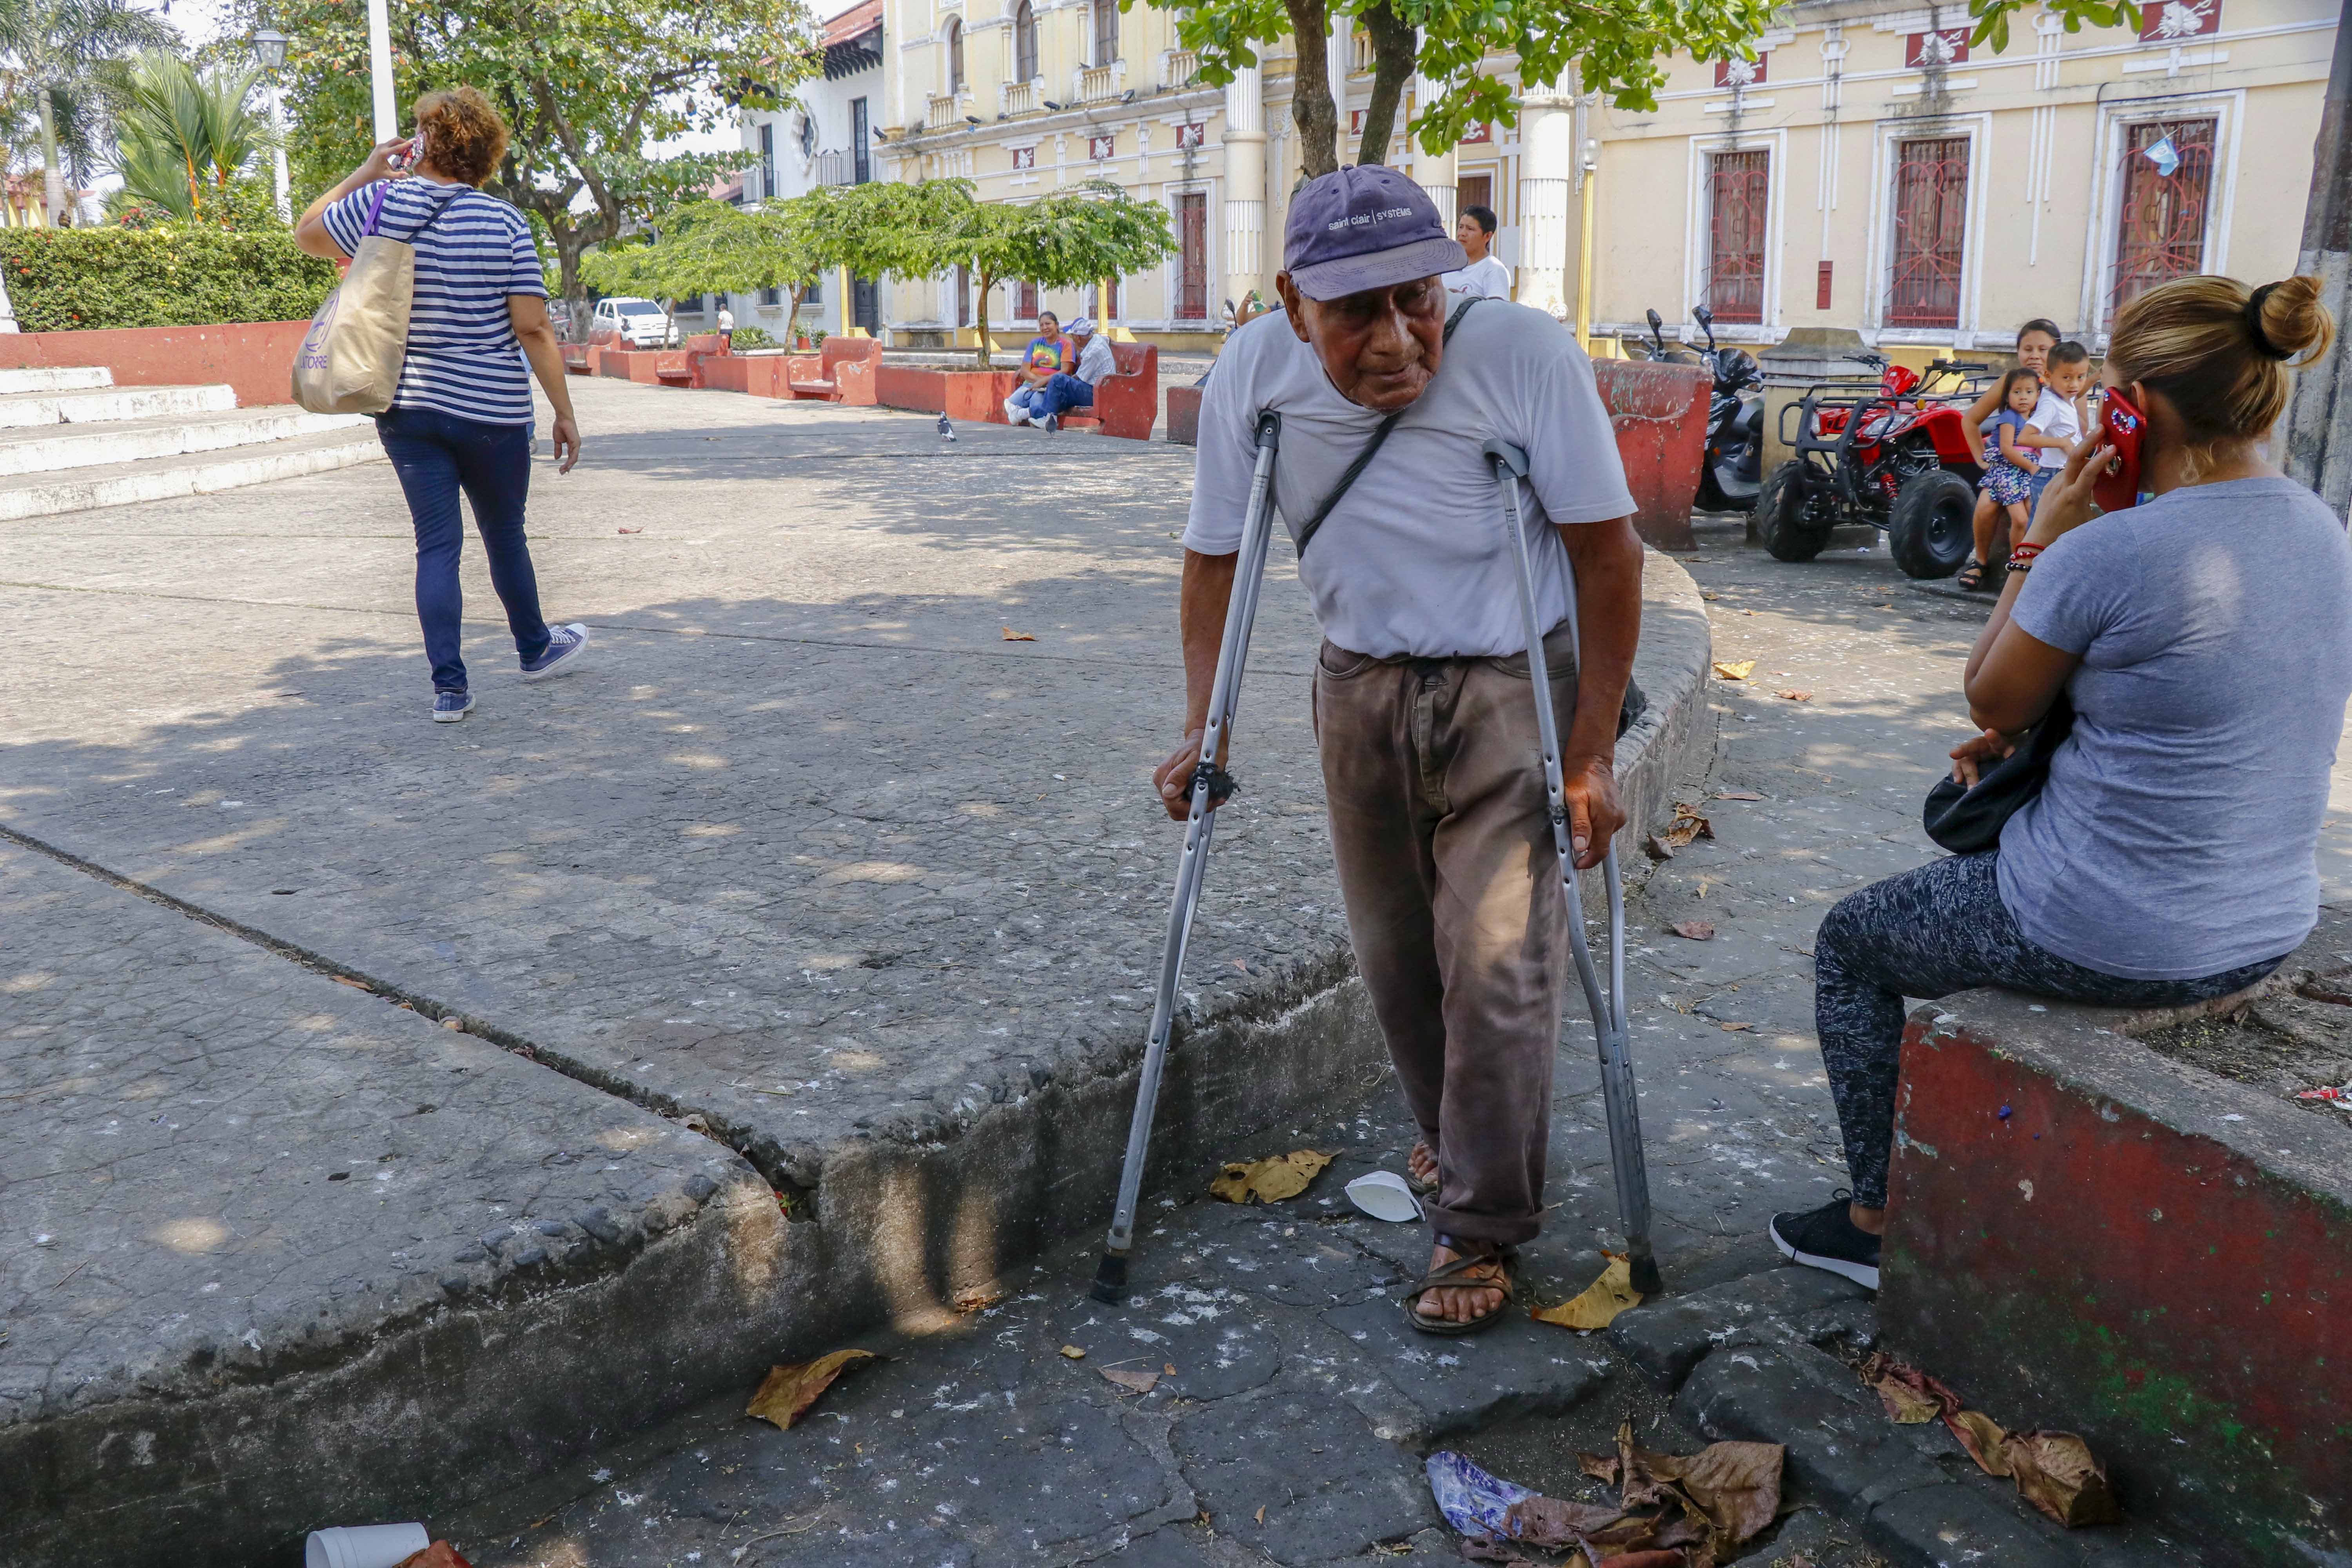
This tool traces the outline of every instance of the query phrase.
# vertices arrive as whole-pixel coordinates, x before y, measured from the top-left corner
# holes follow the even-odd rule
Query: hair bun
[[[2326,352],[2335,336],[2335,321],[2320,300],[2321,286],[2317,279],[2295,275],[2261,289],[2259,321],[2262,336],[2284,357],[2307,355],[2314,358]]]

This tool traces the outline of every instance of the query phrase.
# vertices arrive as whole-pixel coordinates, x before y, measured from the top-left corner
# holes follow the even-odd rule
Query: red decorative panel
[[[1205,124],[1202,122],[1189,122],[1176,126],[1175,146],[1179,149],[1204,147],[1205,134]]]
[[[1108,160],[1115,156],[1115,134],[1090,136],[1088,140],[1088,158],[1094,161]]]
[[[1917,69],[1937,68],[1965,62],[1969,59],[1969,27],[1959,27],[1937,31],[1906,35],[1905,62],[1907,68]]]
[[[2200,271],[2209,217],[2216,121],[2207,119],[2142,122],[2126,127],[2119,181],[2121,192],[2115,272],[2109,304],[2111,310],[2163,282]]]
[[[1964,258],[1969,145],[1966,136],[1908,140],[1897,145],[1892,260],[1886,321],[1891,326],[1948,328],[1957,326]]]
[[[1832,296],[1833,261],[1822,260],[1818,265],[1816,310],[1827,310],[1832,308]]]
[[[2141,40],[2155,42],[2171,42],[2218,32],[2221,25],[2221,0],[2145,0],[2142,8]]]
[[[1762,85],[1767,79],[1768,54],[1759,51],[1752,60],[1738,58],[1715,62],[1714,84],[1719,89],[1739,89]]]
[[[1011,149],[1012,167],[1016,170],[1030,170],[1035,167],[1037,148],[1032,146]]]
[[[1491,144],[1494,140],[1492,122],[1478,122],[1471,127],[1460,139],[1460,144]]]
[[[1758,325],[1763,321],[1763,288],[1769,215],[1769,154],[1763,150],[1715,153],[1708,161],[1710,251],[1704,300],[1718,321]]]

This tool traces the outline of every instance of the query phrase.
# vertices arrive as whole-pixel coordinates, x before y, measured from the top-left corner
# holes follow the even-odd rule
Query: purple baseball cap
[[[1417,184],[1393,169],[1380,165],[1344,167],[1308,182],[1292,195],[1286,222],[1284,267],[1301,293],[1310,300],[1325,300],[1465,268],[1469,262],[1464,247],[1447,232],[1434,202]]]

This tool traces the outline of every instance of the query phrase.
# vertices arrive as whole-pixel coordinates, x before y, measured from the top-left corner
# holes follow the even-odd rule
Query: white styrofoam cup
[[[430,1538],[423,1523],[404,1523],[328,1528],[311,1532],[306,1545],[305,1568],[395,1568],[404,1559],[430,1546]]]

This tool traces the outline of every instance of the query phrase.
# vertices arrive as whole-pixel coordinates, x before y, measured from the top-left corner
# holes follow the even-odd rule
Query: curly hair
[[[478,188],[495,173],[509,142],[506,124],[486,97],[475,88],[463,86],[425,94],[414,105],[417,132],[425,141],[424,155],[438,172]]]

